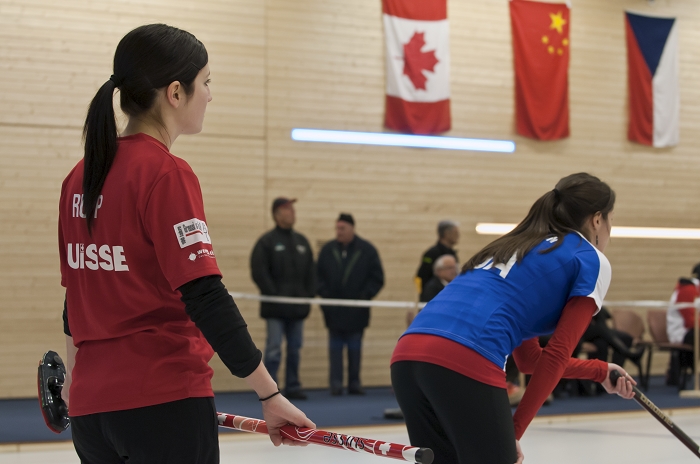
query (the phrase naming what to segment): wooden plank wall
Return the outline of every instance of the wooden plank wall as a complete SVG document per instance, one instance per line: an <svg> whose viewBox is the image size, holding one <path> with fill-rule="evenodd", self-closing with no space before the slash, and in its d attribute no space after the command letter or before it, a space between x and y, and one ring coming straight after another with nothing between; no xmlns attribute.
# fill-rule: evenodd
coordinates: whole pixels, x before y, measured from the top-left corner
<svg viewBox="0 0 700 464"><path fill-rule="evenodd" d="M172 151L189 161L201 180L211 232L227 288L254 293L248 266L249 253L257 237L271 226L268 203L277 195L297 197L297 227L315 247L333 237L334 219L341 210L355 214L358 233L378 246L386 271L386 285L379 299L414 300L413 276L422 251L434 242L436 222L447 217L461 222L460 256L465 259L492 238L474 234L475 222L517 222L534 200L565 174L585 170L599 175L617 190L616 225L700 227L700 156L700 87L700 6L695 0L595 0L573 1L570 80L571 137L565 141L542 143L514 136L512 52L507 0L449 0L453 135L516 140L516 154L504 155L300 143L289 140L292 127L382 131L384 89L384 51L380 0L205 0L195 3L182 0L66 0L58 4L44 0L0 0L0 207L5 232L0 241L0 399L35 395L35 365L46 348L64 351L60 317L62 302L56 247L56 206L62 179L81 156L80 135L86 106L99 86L109 78L114 47L127 31L146 22L165 22L192 31L209 49L213 98L202 135L179 138ZM626 142L626 63L623 14L624 9L679 17L681 76L681 144L673 149L652 149ZM700 260L699 242L614 239L608 252L614 271L609 300L667 299L676 279ZM390 352L405 326L403 310L375 309L365 340L363 378L366 385L387 385ZM319 309L315 307L306 325L301 377L306 387L327 387L326 335ZM238 302L260 347L264 345L264 325L253 302ZM245 389L215 358L216 390ZM656 355L655 372L662 372L665 359Z"/></svg>

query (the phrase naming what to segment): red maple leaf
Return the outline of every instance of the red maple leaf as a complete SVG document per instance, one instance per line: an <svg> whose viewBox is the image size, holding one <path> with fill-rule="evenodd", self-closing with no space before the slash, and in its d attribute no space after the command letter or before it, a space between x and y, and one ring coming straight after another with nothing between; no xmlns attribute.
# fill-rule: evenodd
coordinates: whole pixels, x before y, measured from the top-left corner
<svg viewBox="0 0 700 464"><path fill-rule="evenodd" d="M412 37L408 43L403 45L404 57L404 67L403 74L407 75L416 89L426 90L425 84L427 79L422 70L434 72L434 67L439 61L435 56L435 50L423 52L421 50L425 43L423 32L416 32Z"/></svg>

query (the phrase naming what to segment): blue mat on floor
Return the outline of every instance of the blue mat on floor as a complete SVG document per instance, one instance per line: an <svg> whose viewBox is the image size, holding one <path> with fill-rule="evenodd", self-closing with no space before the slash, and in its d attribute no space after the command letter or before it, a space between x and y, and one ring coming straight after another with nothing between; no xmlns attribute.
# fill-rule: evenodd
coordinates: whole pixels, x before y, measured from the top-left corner
<svg viewBox="0 0 700 464"><path fill-rule="evenodd" d="M307 390L308 399L292 401L299 407L322 429L331 429L340 427L391 424L398 424L402 421L385 419L382 414L385 409L399 407L389 387L366 388L367 395L363 396L331 396L328 390ZM70 429L60 434L53 433L44 425L37 399L0 400L0 443L14 443L60 441L71 440ZM553 415L582 414L642 410L640 406L633 400L626 401L614 395L604 395L589 397L576 396L565 398L556 398L553 403L540 409L538 416ZM226 413L257 418L262 418L260 405L255 394L247 393L216 393L216 410ZM664 386L663 377L651 378L651 384L646 396L661 409L700 407L700 399L684 399L679 397L677 387ZM221 429L222 433L236 433L225 429Z"/></svg>

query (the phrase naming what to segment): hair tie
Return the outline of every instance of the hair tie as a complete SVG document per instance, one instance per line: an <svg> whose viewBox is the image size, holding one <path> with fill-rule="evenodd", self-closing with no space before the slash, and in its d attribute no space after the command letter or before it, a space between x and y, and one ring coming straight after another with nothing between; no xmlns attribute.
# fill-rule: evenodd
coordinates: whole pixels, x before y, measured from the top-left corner
<svg viewBox="0 0 700 464"><path fill-rule="evenodd" d="M122 85L123 81L123 79L118 79L114 76L116 75L111 75L109 79L111 81L114 83L115 87L119 87Z"/></svg>
<svg viewBox="0 0 700 464"><path fill-rule="evenodd" d="M556 188L555 188L551 191L554 192L556 198L558 199L560 196L560 191Z"/></svg>

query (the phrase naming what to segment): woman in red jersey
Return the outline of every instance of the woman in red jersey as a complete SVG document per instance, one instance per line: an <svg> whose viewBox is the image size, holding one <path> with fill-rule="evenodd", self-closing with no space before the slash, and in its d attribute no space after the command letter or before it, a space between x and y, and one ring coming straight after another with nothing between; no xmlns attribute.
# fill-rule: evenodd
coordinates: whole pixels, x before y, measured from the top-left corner
<svg viewBox="0 0 700 464"><path fill-rule="evenodd" d="M85 155L63 182L60 204L59 231L62 283L66 288L63 328L67 336L67 377L62 394L69 404L74 445L83 464L137 463L142 464L211 464L219 462L217 417L210 380L213 372L208 363L215 350L234 376L243 377L260 398L273 444L291 443L279 435L280 425L316 426L281 395L267 372L238 309L222 283L207 227L199 181L187 163L169 152L178 135L200 133L210 95L208 56L204 45L190 33L162 24L151 24L132 30L120 42L114 55L114 74L103 84L90 104L84 128ZM128 117L126 129L118 137L112 98L118 88L121 108Z"/></svg>

